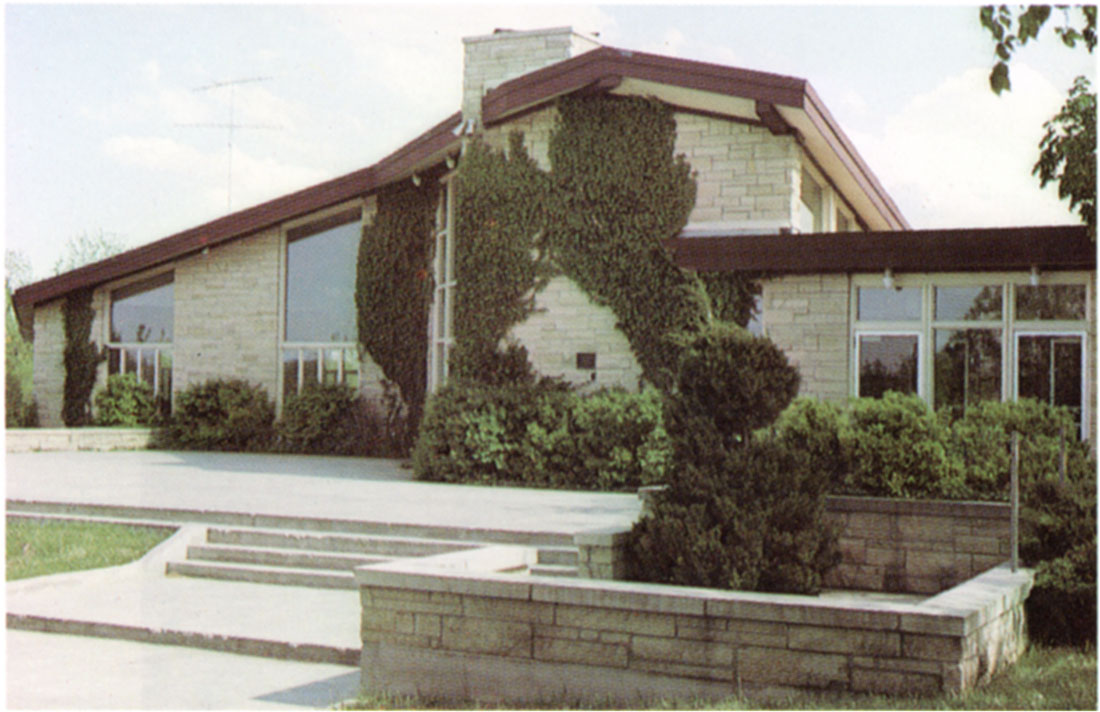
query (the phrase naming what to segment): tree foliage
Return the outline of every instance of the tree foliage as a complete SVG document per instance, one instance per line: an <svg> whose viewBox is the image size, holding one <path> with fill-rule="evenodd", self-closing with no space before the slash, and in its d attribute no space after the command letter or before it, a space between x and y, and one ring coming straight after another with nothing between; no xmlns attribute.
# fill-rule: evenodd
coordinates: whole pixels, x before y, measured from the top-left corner
<svg viewBox="0 0 1100 712"><path fill-rule="evenodd" d="M107 233L100 229L97 234L91 234L86 231L69 239L65 246L63 254L54 264L54 274L57 275L114 256L128 249L128 245L119 235L112 233Z"/></svg>
<svg viewBox="0 0 1100 712"><path fill-rule="evenodd" d="M1095 116L1096 94L1091 89L1088 79L1082 76L1076 79L1062 108L1057 115L1044 124L1045 134L1039 145L1039 158L1031 172L1039 178L1041 188L1057 180L1059 197L1069 200L1070 210L1076 210L1082 222L1088 226L1094 240L1096 231L1096 120ZM979 15L980 23L990 34L995 42L996 61L989 77L991 89L997 94L1011 89L1009 62L1016 51L1032 40L1038 40L1040 31L1057 11L1062 14L1062 21L1053 30L1067 48L1083 46L1091 55L1097 43L1095 4L1076 7L1040 5L1020 6L1014 10L1006 5L981 7Z"/></svg>
<svg viewBox="0 0 1100 712"><path fill-rule="evenodd" d="M86 426L91 420L91 396L95 383L98 364L106 357L91 339L91 329L95 314L92 304L92 289L83 289L72 292L65 298L63 306L63 322L64 338L63 361L65 373L63 391L62 420L67 427Z"/></svg>

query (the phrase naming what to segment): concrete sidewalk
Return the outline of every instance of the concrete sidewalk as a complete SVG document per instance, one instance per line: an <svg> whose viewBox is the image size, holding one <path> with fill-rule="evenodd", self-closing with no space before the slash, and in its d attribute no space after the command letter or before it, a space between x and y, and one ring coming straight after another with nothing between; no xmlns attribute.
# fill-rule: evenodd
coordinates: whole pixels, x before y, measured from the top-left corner
<svg viewBox="0 0 1100 712"><path fill-rule="evenodd" d="M5 455L7 500L224 511L252 514L503 531L571 535L578 531L630 523L641 510L636 495L441 484L412 481L412 473L391 460L331 457L149 451L67 452L11 453Z"/></svg>
<svg viewBox="0 0 1100 712"><path fill-rule="evenodd" d="M6 585L8 627L45 633L9 631L8 702L9 707L53 708L116 707L154 709L287 707L326 707L357 692L360 608L357 591L230 582L165 575L165 562L183 557L185 548L205 531L204 525L188 524L140 561L118 567L10 582ZM15 513L15 501L67 506L118 507L173 515L156 517L186 523L190 514L229 513L260 521L267 517L312 527L336 519L339 523L498 533L518 540L572 537L575 532L630 523L641 508L635 495L466 486L413 482L410 472L393 461L349 458L134 451L10 453L5 457L8 508Z"/></svg>

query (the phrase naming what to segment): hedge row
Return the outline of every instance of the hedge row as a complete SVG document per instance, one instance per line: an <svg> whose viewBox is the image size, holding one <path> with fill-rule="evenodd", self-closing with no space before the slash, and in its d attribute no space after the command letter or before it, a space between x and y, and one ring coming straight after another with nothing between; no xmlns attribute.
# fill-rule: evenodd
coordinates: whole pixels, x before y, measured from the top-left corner
<svg viewBox="0 0 1100 712"><path fill-rule="evenodd" d="M489 384L459 379L440 389L428 403L414 454L414 469L419 480L489 484L520 484L525 486L609 490L631 489L663 480L671 449L663 425L660 395L652 388L633 395L622 390L602 390L584 396L555 381L527 379L505 384Z"/></svg>

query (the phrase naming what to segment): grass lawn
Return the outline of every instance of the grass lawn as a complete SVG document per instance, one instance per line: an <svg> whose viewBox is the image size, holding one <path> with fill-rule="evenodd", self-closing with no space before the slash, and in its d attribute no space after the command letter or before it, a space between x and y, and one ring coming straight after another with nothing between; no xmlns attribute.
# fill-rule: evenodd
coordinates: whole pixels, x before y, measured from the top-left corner
<svg viewBox="0 0 1100 712"><path fill-rule="evenodd" d="M716 702L684 701L671 700L654 705L649 709L730 710L772 709L807 710L829 709L834 710L862 709L869 710L955 710L1030 709L1097 710L1097 660L1095 650L1084 651L1073 648L1046 648L1033 646L1017 665L994 678L988 685L963 695L939 695L924 697L891 697L845 693L794 693L790 697L768 703L752 702L739 697L732 697ZM363 697L346 709L506 709L492 705L378 695ZM555 709L602 709L598 706L576 707L552 701L536 708Z"/></svg>
<svg viewBox="0 0 1100 712"><path fill-rule="evenodd" d="M83 522L16 519L6 519L6 577L8 581L56 573L106 567L134 561L172 534L172 530L155 528Z"/></svg>

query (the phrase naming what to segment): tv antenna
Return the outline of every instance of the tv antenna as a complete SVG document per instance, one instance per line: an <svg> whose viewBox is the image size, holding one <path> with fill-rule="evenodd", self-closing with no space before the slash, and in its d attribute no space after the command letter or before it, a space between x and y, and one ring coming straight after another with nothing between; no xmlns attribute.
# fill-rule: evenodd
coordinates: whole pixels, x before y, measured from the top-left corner
<svg viewBox="0 0 1100 712"><path fill-rule="evenodd" d="M282 126L266 124L253 124L235 123L235 93L238 85L268 81L273 77L251 77L221 81L216 81L192 90L196 92L204 92L229 88L229 118L227 122L221 123L201 123L177 124L177 126L195 128L210 128L223 129L227 131L227 211L231 211L233 140L235 130L242 129L266 129L279 130Z"/></svg>

